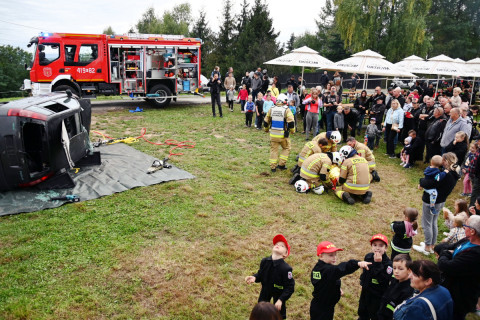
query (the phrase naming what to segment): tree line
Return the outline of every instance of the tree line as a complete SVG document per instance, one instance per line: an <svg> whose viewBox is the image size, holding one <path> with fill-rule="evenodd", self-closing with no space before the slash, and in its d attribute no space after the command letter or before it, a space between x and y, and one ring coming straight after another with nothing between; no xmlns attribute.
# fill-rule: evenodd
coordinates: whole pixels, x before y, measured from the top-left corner
<svg viewBox="0 0 480 320"><path fill-rule="evenodd" d="M390 61L397 62L406 57L414 54L424 58L444 54L453 58L472 59L479 55L480 41L480 0L326 0L325 6L320 9L316 21L316 31L307 31L298 35L292 34L286 43L280 43L278 39L279 33L275 31L268 7L263 0L254 0L253 5L246 0L241 3L240 12L232 12L232 0L226 0L223 5L219 30L211 30L204 10L200 11L196 20L192 18L191 9L188 3L181 4L166 12L161 16L156 16L153 8L149 8L131 31L143 33L156 33L181 34L200 38L204 41L202 60L203 70L211 71L216 64L224 71L231 66L235 69L237 77L243 76L243 71L255 69L267 61L296 48L306 45L333 61L341 60L358 51L369 49L376 51L383 55ZM278 72L299 72L294 68L288 68L277 66L268 66L269 71Z"/></svg>

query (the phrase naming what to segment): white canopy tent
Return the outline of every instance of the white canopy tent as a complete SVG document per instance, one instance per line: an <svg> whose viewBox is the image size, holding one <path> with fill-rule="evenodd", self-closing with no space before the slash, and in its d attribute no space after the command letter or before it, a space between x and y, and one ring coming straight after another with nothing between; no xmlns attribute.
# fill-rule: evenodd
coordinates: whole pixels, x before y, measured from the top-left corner
<svg viewBox="0 0 480 320"><path fill-rule="evenodd" d="M412 68L412 67L425 62L425 61L423 58L413 55L410 56L405 58L401 61L394 64L397 68L403 69L409 71L413 73L413 72L409 70Z"/></svg>
<svg viewBox="0 0 480 320"><path fill-rule="evenodd" d="M291 66L297 66L302 67L302 80L304 73L304 68L309 67L322 68L333 64L332 61L322 56L316 51L306 46L299 48L295 49L291 52L285 55L263 63L266 64L278 65Z"/></svg>
<svg viewBox="0 0 480 320"><path fill-rule="evenodd" d="M480 58L476 58L465 62L465 69L469 76L474 78L472 89L472 95L470 100L470 104L472 104L472 101L474 96L475 80L480 77Z"/></svg>
<svg viewBox="0 0 480 320"><path fill-rule="evenodd" d="M435 93L438 91L439 79L439 75L446 75L454 77L462 76L465 72L461 64L457 62L453 59L443 54L429 59L428 60L427 66L430 68L427 73L437 75L437 83Z"/></svg>
<svg viewBox="0 0 480 320"><path fill-rule="evenodd" d="M415 75L403 69L396 66L392 63L384 59L385 57L371 50L367 50L353 54L350 58L339 61L334 64L323 69L339 71L349 73L359 73L365 75L363 86L364 89L369 75L392 76L417 77Z"/></svg>

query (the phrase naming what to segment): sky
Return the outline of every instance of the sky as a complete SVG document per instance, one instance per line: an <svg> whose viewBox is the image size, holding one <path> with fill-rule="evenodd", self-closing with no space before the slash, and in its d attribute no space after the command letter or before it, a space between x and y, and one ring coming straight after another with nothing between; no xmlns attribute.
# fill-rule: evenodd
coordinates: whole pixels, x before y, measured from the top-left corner
<svg viewBox="0 0 480 320"><path fill-rule="evenodd" d="M28 50L26 46L31 38L41 32L58 32L99 34L110 25L117 34L123 34L133 27L147 9L153 6L160 17L165 10L169 10L176 5L187 2L191 5L193 19L199 16L198 12L203 8L206 13L210 28L217 32L220 23L224 1L218 0L199 1L187 0L163 0L159 1L131 0L85 0L79 1L57 0L0 0L0 45L10 45ZM280 33L278 41L285 43L289 40L291 34L299 35L307 31L314 32L316 28L316 20L326 0L306 0L296 3L290 0L265 0L269 8L275 31ZM233 0L232 13L240 13L240 0ZM250 5L255 1L249 0Z"/></svg>

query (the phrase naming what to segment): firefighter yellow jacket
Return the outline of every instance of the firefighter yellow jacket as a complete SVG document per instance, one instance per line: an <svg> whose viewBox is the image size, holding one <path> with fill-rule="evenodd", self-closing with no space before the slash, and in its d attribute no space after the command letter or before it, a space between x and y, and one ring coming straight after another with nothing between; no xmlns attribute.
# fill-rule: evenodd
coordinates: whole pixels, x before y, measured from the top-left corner
<svg viewBox="0 0 480 320"><path fill-rule="evenodd" d="M370 171L375 170L376 164L375 158L372 151L364 144L357 141L354 147L353 148L357 151L358 155L359 155L367 160L369 167Z"/></svg>
<svg viewBox="0 0 480 320"><path fill-rule="evenodd" d="M327 181L329 181L328 176L328 172L332 166L332 162L326 153L315 153L307 158L303 163L300 172L300 176L305 179L311 188L319 187L321 183L320 175L324 175L327 177Z"/></svg>
<svg viewBox="0 0 480 320"><path fill-rule="evenodd" d="M354 194L361 195L365 194L369 190L370 182L370 176L368 164L366 159L356 154L352 157L344 160L340 168L340 178L346 179L346 181L343 185L342 189L347 192Z"/></svg>
<svg viewBox="0 0 480 320"><path fill-rule="evenodd" d="M314 137L312 141L313 143L318 145L318 140L322 139L320 138L324 138L328 141L328 145L321 148L323 153L329 152L333 152L337 151L337 145L331 140L327 138L326 133L327 132L323 132L318 135Z"/></svg>
<svg viewBox="0 0 480 320"><path fill-rule="evenodd" d="M265 117L264 121L268 126L264 129L268 132L270 132L270 137L272 141L281 141L285 138L285 131L289 129L289 133L294 133L295 129L294 125L294 117L292 113L288 107L284 106L275 106L270 109Z"/></svg>
<svg viewBox="0 0 480 320"><path fill-rule="evenodd" d="M319 145L313 142L309 141L304 146L299 155L298 164L299 167L301 167L303 163L307 158L313 154L319 153L323 152L322 151L319 146Z"/></svg>

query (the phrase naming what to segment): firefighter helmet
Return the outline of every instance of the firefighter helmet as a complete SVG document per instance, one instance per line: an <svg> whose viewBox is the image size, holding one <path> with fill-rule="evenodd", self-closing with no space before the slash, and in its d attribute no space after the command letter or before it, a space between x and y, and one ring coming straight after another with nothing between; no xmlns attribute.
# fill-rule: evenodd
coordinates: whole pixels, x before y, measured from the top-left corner
<svg viewBox="0 0 480 320"><path fill-rule="evenodd" d="M343 146L340 150L340 154L343 159L347 159L350 154L353 150L353 148L347 145Z"/></svg>
<svg viewBox="0 0 480 320"><path fill-rule="evenodd" d="M298 180L295 184L295 190L300 193L305 193L309 188L308 183L304 180Z"/></svg>
<svg viewBox="0 0 480 320"><path fill-rule="evenodd" d="M332 152L332 162L335 164L341 164L343 160L343 159L340 153L338 152Z"/></svg>
<svg viewBox="0 0 480 320"><path fill-rule="evenodd" d="M339 144L341 141L341 135L339 131L333 131L330 136L330 140L332 140L335 144Z"/></svg>

